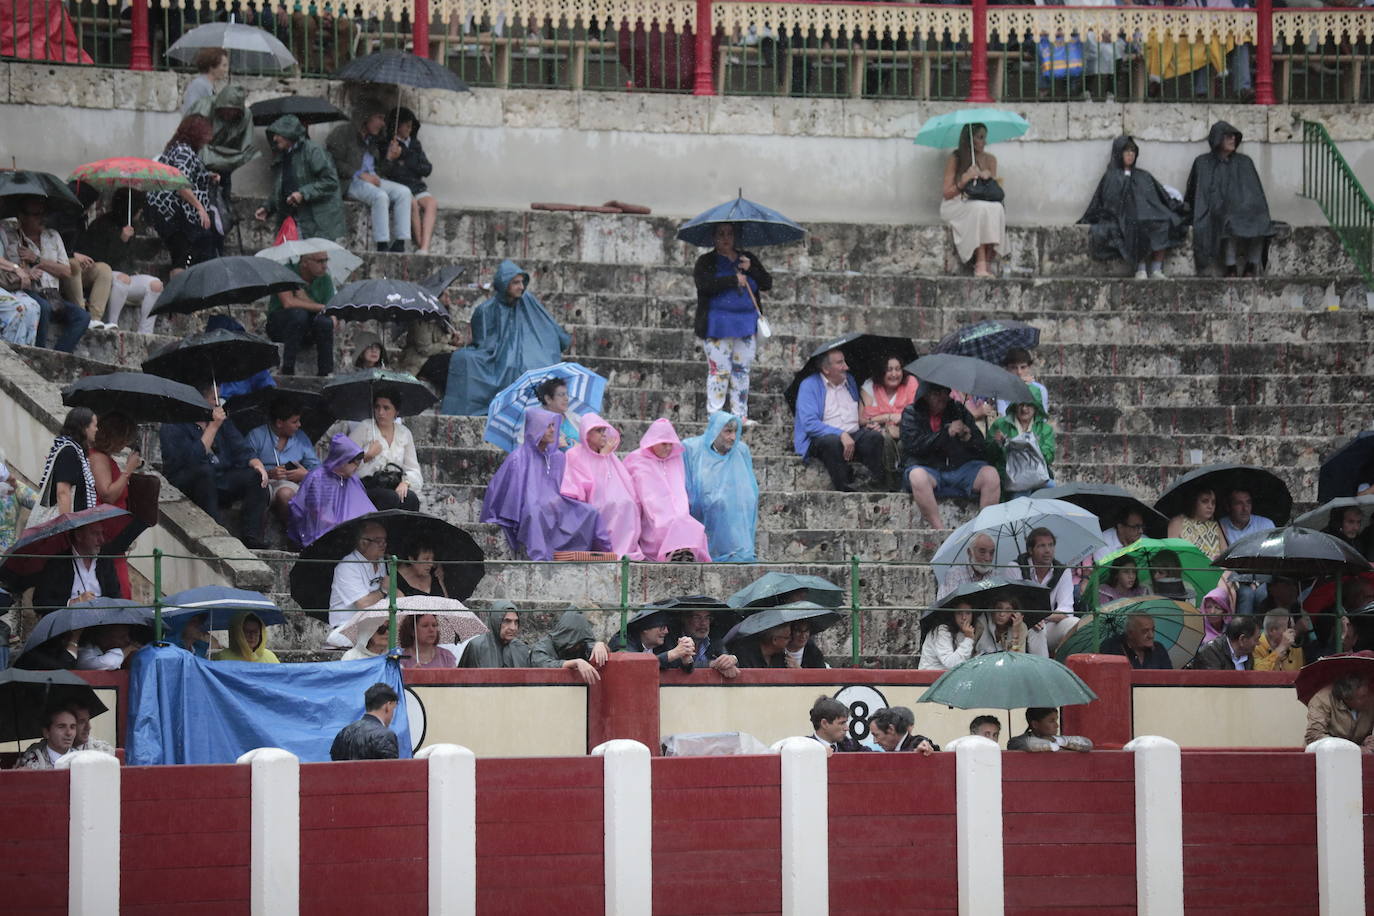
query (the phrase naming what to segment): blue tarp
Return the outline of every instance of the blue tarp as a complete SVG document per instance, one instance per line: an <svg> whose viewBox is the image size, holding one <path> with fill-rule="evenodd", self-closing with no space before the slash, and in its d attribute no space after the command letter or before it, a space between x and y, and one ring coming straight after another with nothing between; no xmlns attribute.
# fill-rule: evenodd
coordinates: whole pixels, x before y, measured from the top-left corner
<svg viewBox="0 0 1374 916"><path fill-rule="evenodd" d="M401 757L412 756L400 664L385 657L313 664L275 664L240 662L210 662L175 647L148 646L135 655L130 671L129 715L131 724L127 740L128 765L232 763L245 752L262 746L287 749L305 762L329 761L329 749L337 732L363 714L363 693L375 682L387 683L402 697L390 727L398 734Z"/></svg>

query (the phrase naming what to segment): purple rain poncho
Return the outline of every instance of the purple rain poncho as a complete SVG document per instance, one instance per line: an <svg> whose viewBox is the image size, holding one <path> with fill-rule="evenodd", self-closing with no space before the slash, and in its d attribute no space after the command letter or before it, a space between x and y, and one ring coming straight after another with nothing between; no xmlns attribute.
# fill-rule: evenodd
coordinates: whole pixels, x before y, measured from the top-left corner
<svg viewBox="0 0 1374 916"><path fill-rule="evenodd" d="M341 434L332 436L329 453L323 464L310 471L301 483L289 506L288 536L304 548L336 525L365 514L377 511L356 475L342 478L335 471L363 453L363 449L347 436Z"/></svg>
<svg viewBox="0 0 1374 916"><path fill-rule="evenodd" d="M505 459L488 486L483 501L481 522L501 525L513 552L522 549L531 560L552 560L555 550L609 551L611 542L595 507L563 496L560 491L567 456L558 450L557 441L541 448L540 441L548 427L561 421L559 415L541 408L529 408L525 415L524 442Z"/></svg>

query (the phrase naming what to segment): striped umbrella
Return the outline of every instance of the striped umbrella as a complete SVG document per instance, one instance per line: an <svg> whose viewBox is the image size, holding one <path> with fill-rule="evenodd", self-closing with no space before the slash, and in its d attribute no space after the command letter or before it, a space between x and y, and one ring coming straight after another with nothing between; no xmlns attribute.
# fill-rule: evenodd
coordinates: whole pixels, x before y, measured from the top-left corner
<svg viewBox="0 0 1374 916"><path fill-rule="evenodd" d="M1203 617L1196 607L1189 603L1154 595L1118 599L1102 606L1095 621L1092 616L1084 616L1061 643L1055 657L1063 663L1072 654L1097 652L1101 643L1109 637L1123 635L1128 617L1132 614L1148 614L1155 621L1155 640L1165 648L1175 669L1180 669L1194 657L1203 639Z"/></svg>
<svg viewBox="0 0 1374 916"><path fill-rule="evenodd" d="M132 157L113 157L92 162L79 166L71 174L68 180L90 185L102 189L127 188L144 192L178 190L191 187L190 182L179 169L151 159ZM130 197L127 221L132 222L132 199Z"/></svg>
<svg viewBox="0 0 1374 916"><path fill-rule="evenodd" d="M497 393L490 403L484 439L508 452L513 452L523 435L525 411L539 404L535 390L539 383L551 377L563 378L568 385L569 414L600 413L607 380L581 364L565 362L546 367L527 371L513 383Z"/></svg>

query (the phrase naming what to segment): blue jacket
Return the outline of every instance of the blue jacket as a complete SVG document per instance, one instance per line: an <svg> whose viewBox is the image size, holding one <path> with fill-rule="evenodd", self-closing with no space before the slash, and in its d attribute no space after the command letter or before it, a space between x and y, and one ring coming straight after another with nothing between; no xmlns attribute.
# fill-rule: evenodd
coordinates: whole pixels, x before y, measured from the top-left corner
<svg viewBox="0 0 1374 916"><path fill-rule="evenodd" d="M823 377L818 372L803 380L798 391L795 415L794 450L806 460L812 440L827 435L839 436L842 431L823 422L825 403L825 387ZM849 391L856 403L860 402L859 388L853 376L846 373L846 383Z"/></svg>
<svg viewBox="0 0 1374 916"><path fill-rule="evenodd" d="M179 476L197 465L210 463L218 481L227 470L247 467L254 455L247 445L243 436L230 420L226 420L217 432L211 453L206 453L201 441L202 429L196 422L162 424L159 434L164 474L169 477Z"/></svg>

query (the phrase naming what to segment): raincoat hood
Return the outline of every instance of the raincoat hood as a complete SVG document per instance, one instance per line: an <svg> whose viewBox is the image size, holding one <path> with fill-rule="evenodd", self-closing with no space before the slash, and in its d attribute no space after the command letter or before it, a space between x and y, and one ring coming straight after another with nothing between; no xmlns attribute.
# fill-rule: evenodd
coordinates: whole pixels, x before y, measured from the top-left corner
<svg viewBox="0 0 1374 916"><path fill-rule="evenodd" d="M733 414L718 410L710 416L706 429L701 436L689 438L684 443L685 483L692 517L702 523L706 532L709 551L713 559L748 562L754 560L759 490L750 449L742 434L742 422ZM737 426L737 437L729 450L723 454L715 450L714 443L722 431L732 423Z"/></svg>
<svg viewBox="0 0 1374 916"><path fill-rule="evenodd" d="M1219 585L1206 594L1199 604L1199 610L1203 616L1204 641L1209 641L1223 634L1224 628L1234 614L1230 592L1225 585ZM1205 606L1208 598L1223 609L1224 616L1220 624L1215 624L1212 617L1206 613Z"/></svg>
<svg viewBox="0 0 1374 916"><path fill-rule="evenodd" d="M358 455L363 454L364 449L346 435L337 434L331 438L329 452L324 462L324 467L332 473Z"/></svg>
<svg viewBox="0 0 1374 916"><path fill-rule="evenodd" d="M387 128L391 136L395 136L397 123L409 120L413 123L411 138L417 138L422 125L420 120L413 111L407 107L401 107L393 111L388 119Z"/></svg>
<svg viewBox="0 0 1374 916"><path fill-rule="evenodd" d="M267 628L255 612L243 611L234 616L229 627L229 649L219 654L220 660L231 660L255 662L277 662L276 656L267 648L268 634ZM258 622L261 635L260 641L255 648L249 647L244 634L244 627L249 618Z"/></svg>
<svg viewBox="0 0 1374 916"><path fill-rule="evenodd" d="M288 114L280 116L267 128L266 133L270 143L274 135L283 137L295 143L307 137L307 130L297 116Z"/></svg>
<svg viewBox="0 0 1374 916"><path fill-rule="evenodd" d="M599 428L606 430L606 435L611 444L611 449L610 453L605 454L588 451L591 456L597 458L607 458L619 449L621 441L621 434L614 426L594 413L589 413L582 416L579 428L580 436L580 444L585 444L590 431Z"/></svg>
<svg viewBox="0 0 1374 916"><path fill-rule="evenodd" d="M716 411L710 415L707 426L702 438L707 447L714 451L716 455L727 456L742 444L742 425L736 415L723 411ZM724 453L715 451L714 444L719 436L730 423L735 423L737 437L731 448Z"/></svg>
<svg viewBox="0 0 1374 916"><path fill-rule="evenodd" d="M1232 134L1236 136L1237 152L1243 140L1243 133L1225 121L1216 121L1209 130L1208 140L1209 146L1214 152L1218 152L1225 135Z"/></svg>
<svg viewBox="0 0 1374 916"><path fill-rule="evenodd" d="M216 111L223 109L243 109L246 101L246 92L242 84L230 83L213 97L211 104L211 110Z"/></svg>
<svg viewBox="0 0 1374 916"><path fill-rule="evenodd" d="M526 410L525 421L524 443L535 451L545 455L558 450L557 438L546 447L541 447L540 442L550 424L554 425L556 431L562 420L561 415L540 407L531 407Z"/></svg>
<svg viewBox="0 0 1374 916"><path fill-rule="evenodd" d="M1031 386L1027 386L1032 396L1030 403L1033 403L1036 409L1036 417L1042 419L1048 417L1043 406L1043 400L1040 390ZM1014 419L1016 409L1021 402L1008 404L1004 415Z"/></svg>
<svg viewBox="0 0 1374 916"><path fill-rule="evenodd" d="M1140 154L1138 146L1131 135L1122 135L1114 140L1111 149L1111 164L1113 168L1124 169L1123 155L1125 150L1129 148L1135 150L1136 158L1132 168L1139 166L1140 160Z"/></svg>
<svg viewBox="0 0 1374 916"><path fill-rule="evenodd" d="M515 277L520 276L524 277L526 291L528 291L531 280L531 274L521 269L513 260L505 259L497 268L493 277L492 290L500 301L507 304L512 304L507 291L510 283Z"/></svg>
<svg viewBox="0 0 1374 916"><path fill-rule="evenodd" d="M500 634L502 620L507 612L519 610L515 604L507 600L500 599L491 601L488 609L475 612L476 616L485 624L493 640L501 645Z"/></svg>
<svg viewBox="0 0 1374 916"><path fill-rule="evenodd" d="M684 451L684 447L672 424L668 419L660 417L654 421L641 439L635 454L641 454L645 458L661 461L671 461L681 456ZM672 450L667 459L660 459L650 450L655 446L666 442L672 444Z"/></svg>
<svg viewBox="0 0 1374 916"><path fill-rule="evenodd" d="M640 509L633 479L615 451L621 440L618 430L595 414L586 414L581 418L580 439L565 455L565 472L559 489L563 496L586 503L597 509L610 541L612 552L636 561L645 558L639 546L641 536ZM607 453L595 453L586 445L588 434L597 427L604 430L613 450Z"/></svg>
<svg viewBox="0 0 1374 916"><path fill-rule="evenodd" d="M559 658L566 660L587 657L587 643L595 641L590 622L580 611L568 610L562 614L549 634L553 647Z"/></svg>

